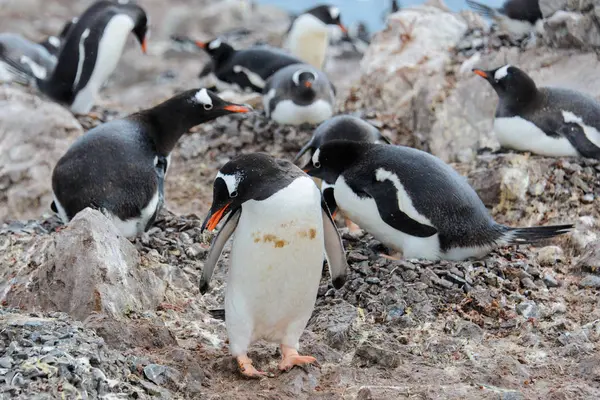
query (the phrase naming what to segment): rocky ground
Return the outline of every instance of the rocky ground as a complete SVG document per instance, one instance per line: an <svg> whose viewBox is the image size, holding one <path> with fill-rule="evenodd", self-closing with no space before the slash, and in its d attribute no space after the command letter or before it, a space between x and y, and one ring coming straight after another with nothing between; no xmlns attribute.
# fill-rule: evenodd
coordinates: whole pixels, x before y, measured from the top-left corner
<svg viewBox="0 0 600 400"><path fill-rule="evenodd" d="M152 230L133 242L123 239L100 213L86 209L64 230L49 212L49 174L56 160L76 136L100 123L198 83L195 78L201 63L192 56L152 55L151 67L137 65L134 45L126 54L120 82L127 83L121 95L114 84L106 89L107 98L88 116L73 117L63 108L37 97L34 91L10 86L0 87L0 234L0 398L34 399L69 398L338 399L594 399L600 397L600 271L600 163L594 160L556 159L499 151L490 132L495 99L490 88L465 72L474 58L486 66L509 59L527 64L537 79L565 82L600 97L600 86L593 73L584 81L585 71L597 70L597 55L584 48L557 49L540 40L536 46L487 32L474 14L456 15L432 8L398 13L370 47L371 57L362 63L362 78L340 98L339 109L356 113L375 124L396 143L408 144L431 151L450 163L469 180L498 222L515 226L573 222L577 228L570 234L537 247L527 246L500 249L483 260L463 262L392 261L381 256L388 251L368 234L341 230L351 270L345 287L333 290L325 268L315 311L301 341L301 352L315 356L320 364L286 373L277 373L278 351L274 344L257 343L250 354L258 367L273 372L274 377L254 382L242 379L228 353L225 325L212 310L222 308L228 261L227 249L217 267L210 292L201 297L197 285L212 235L199 233L202 220L211 203L213 177L219 167L236 154L259 151L290 159L310 137L313 127L280 127L257 114L223 118L193 130L179 142L167 180L166 208ZM50 17L36 31L55 23L52 16L68 15L70 2L45 2ZM178 64L176 78L147 81L146 72L167 70ZM445 23L446 40L440 43L425 27ZM338 72L358 67L346 61L333 64ZM384 78L381 68L392 60L394 73ZM167 21L160 2L146 2ZM339 83L345 76L331 72ZM401 34L411 28L411 38Z"/></svg>

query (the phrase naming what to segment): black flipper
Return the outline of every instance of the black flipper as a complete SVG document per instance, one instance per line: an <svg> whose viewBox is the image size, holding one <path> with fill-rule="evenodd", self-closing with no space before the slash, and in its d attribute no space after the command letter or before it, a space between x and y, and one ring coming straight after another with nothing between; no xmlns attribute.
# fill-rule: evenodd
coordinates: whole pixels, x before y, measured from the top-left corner
<svg viewBox="0 0 600 400"><path fill-rule="evenodd" d="M583 128L579 124L571 122L572 123L566 123L561 126L558 133L562 136L568 139L573 146L583 157L590 158L600 159L600 149L592 142L586 136Z"/></svg>
<svg viewBox="0 0 600 400"><path fill-rule="evenodd" d="M322 197L321 202L323 225L323 230L325 246L326 256L333 285L335 289L340 289L346 281L348 266L342 241L328 208L323 198Z"/></svg>
<svg viewBox="0 0 600 400"><path fill-rule="evenodd" d="M482 4L472 0L466 0L466 2L471 9L483 16L490 18L497 16L498 12L495 8Z"/></svg>
<svg viewBox="0 0 600 400"><path fill-rule="evenodd" d="M164 203L164 183L167 167L168 169L168 162L167 158L163 156L159 156L156 162L155 169L158 179L158 189L159 199L158 204L154 213L146 225L145 231L148 231L155 221Z"/></svg>

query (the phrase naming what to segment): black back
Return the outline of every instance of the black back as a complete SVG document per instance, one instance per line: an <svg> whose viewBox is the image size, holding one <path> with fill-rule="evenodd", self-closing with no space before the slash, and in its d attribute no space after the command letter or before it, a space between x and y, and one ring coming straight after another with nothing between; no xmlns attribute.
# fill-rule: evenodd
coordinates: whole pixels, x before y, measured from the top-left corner
<svg viewBox="0 0 600 400"><path fill-rule="evenodd" d="M411 199L414 207L419 213L429 219L438 233L441 246L444 251L452 247L488 244L499 236L500 228L492 219L483 203L464 177L442 161L430 154L416 149L401 146L337 140L320 146L319 160L322 167L312 169L311 175L334 182L340 174L351 188L359 197L374 197L381 215L383 219L389 221L392 226L401 216L398 207L397 190L390 180L380 181L376 179L377 171L382 168L395 174ZM429 226L413 222L413 235L427 237L434 233ZM401 224L397 229L404 229Z"/></svg>
<svg viewBox="0 0 600 400"><path fill-rule="evenodd" d="M539 4L539 0L506 0L500 11L507 16L512 19L522 20L527 21L533 24L538 20L543 18Z"/></svg>

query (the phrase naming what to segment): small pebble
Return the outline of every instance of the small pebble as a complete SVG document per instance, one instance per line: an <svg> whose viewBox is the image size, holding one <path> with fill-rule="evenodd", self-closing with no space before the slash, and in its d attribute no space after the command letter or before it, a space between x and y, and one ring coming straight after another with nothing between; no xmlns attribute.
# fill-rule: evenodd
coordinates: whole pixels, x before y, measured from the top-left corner
<svg viewBox="0 0 600 400"><path fill-rule="evenodd" d="M380 279L375 277L369 277L365 279L366 282L370 284L374 284L379 285L380 283Z"/></svg>

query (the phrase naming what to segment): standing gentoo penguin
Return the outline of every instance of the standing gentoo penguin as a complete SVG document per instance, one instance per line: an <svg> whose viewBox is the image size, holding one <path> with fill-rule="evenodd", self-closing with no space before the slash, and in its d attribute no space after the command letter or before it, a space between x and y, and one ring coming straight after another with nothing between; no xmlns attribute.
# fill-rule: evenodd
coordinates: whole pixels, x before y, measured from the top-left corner
<svg viewBox="0 0 600 400"><path fill-rule="evenodd" d="M234 86L237 91L252 91L261 93L264 89L266 80L283 67L293 64L303 63L302 61L279 49L264 45L256 46L241 50L236 50L229 44L217 38L208 42L194 41L195 45L205 50L211 57L213 65L213 72L219 81L217 87L221 90ZM190 41L191 39L178 37L173 39L179 42Z"/></svg>
<svg viewBox="0 0 600 400"><path fill-rule="evenodd" d="M163 183L172 150L181 136L192 127L226 114L251 111L248 107L226 102L205 89L194 89L180 94L152 108L135 113L123 119L111 121L94 128L76 140L58 162L53 171L52 182L54 200L52 208L65 224L84 208L91 207L102 211L126 237L132 237L142 233L151 226L163 202Z"/></svg>
<svg viewBox="0 0 600 400"><path fill-rule="evenodd" d="M471 258L481 258L497 247L529 243L566 233L573 225L515 228L498 224L492 219L480 198L463 177L437 157L416 149L400 146L336 140L323 145L314 152L308 171L310 175L329 181L334 181L334 195L336 203L344 214L389 247L403 251L405 258L443 259L459 261Z"/></svg>
<svg viewBox="0 0 600 400"><path fill-rule="evenodd" d="M298 152L292 161L295 163L308 151L311 158L315 150L324 144L334 140L347 140L360 142L377 143L390 143L388 139L375 127L362 119L349 115L339 115L327 120L317 127L308 143ZM335 215L337 208L333 192L334 188L335 180L330 181L323 179L321 187L325 201L331 213ZM302 169L309 169L310 163Z"/></svg>
<svg viewBox="0 0 600 400"><path fill-rule="evenodd" d="M258 377L266 374L255 369L247 355L248 348L255 340L265 339L279 343L282 356L278 369L287 370L294 366L315 362L315 357L298 355L299 339L313 311L322 271L324 252L327 258L334 287L339 288L344 285L347 267L344 249L339 235L319 192L312 179L289 161L274 158L264 153L240 155L223 166L214 180L213 204L202 228L213 230L226 214L230 214L213 242L203 269L199 292L206 293L215 266L229 237L235 232L230 257L230 265L225 298L226 323L231 354L236 358L242 374L248 377Z"/></svg>
<svg viewBox="0 0 600 400"><path fill-rule="evenodd" d="M329 25L336 25L341 29L343 33L347 34L347 30L341 22L339 8L333 6L321 5L306 11L294 19L289 27L284 47L288 49L292 54L307 63L319 69L323 68L326 57L329 41Z"/></svg>
<svg viewBox="0 0 600 400"><path fill-rule="evenodd" d="M516 38L518 38L529 35L537 22L543 19L539 4L539 0L506 0L501 8L494 8L480 3L473 0L466 0L467 4L478 13L495 21L502 32L505 32Z"/></svg>
<svg viewBox="0 0 600 400"><path fill-rule="evenodd" d="M499 102L494 119L494 130L501 145L506 148L527 151L547 156L579 156L600 159L600 102L586 95L569 89L537 87L534 81L523 71L513 66L506 65L497 69L489 71L474 69L475 73L484 78L490 83L499 96Z"/></svg>
<svg viewBox="0 0 600 400"><path fill-rule="evenodd" d="M146 51L147 16L145 12L139 5L126 3L122 4L109 1L99 1L88 8L69 30L61 49L56 67L48 79L37 79L37 85L42 92L57 102L68 105L73 113L82 114L89 112L100 89L115 69L124 48L128 34L132 31L140 43L144 52Z"/></svg>
<svg viewBox="0 0 600 400"><path fill-rule="evenodd" d="M304 123L318 124L331 117L335 106L335 88L324 73L307 64L294 64L283 68L276 72L267 82L263 92L263 102L267 117L282 124L300 125Z"/></svg>

